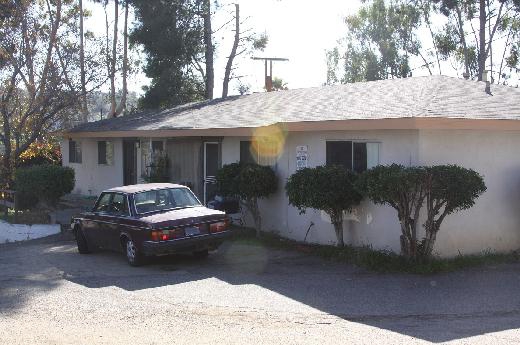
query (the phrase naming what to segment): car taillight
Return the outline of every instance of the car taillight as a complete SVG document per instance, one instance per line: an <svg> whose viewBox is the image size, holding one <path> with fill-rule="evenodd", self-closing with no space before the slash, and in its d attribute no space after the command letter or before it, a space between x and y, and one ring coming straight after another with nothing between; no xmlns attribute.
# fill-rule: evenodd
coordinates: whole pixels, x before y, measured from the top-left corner
<svg viewBox="0 0 520 345"><path fill-rule="evenodd" d="M210 232L213 233L225 231L228 227L229 223L229 220L226 218L225 220L210 224Z"/></svg>
<svg viewBox="0 0 520 345"><path fill-rule="evenodd" d="M185 236L182 229L174 229L172 230L153 230L151 233L151 237L152 241L165 241Z"/></svg>

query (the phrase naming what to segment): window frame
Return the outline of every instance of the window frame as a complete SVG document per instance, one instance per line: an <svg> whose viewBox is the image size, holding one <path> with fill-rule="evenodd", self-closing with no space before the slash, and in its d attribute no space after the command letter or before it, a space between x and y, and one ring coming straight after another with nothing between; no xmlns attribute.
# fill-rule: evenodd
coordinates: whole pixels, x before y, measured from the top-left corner
<svg viewBox="0 0 520 345"><path fill-rule="evenodd" d="M378 155L377 164L380 164L380 158L381 146L382 142L381 141L365 139L325 139L325 165L327 165L327 142L351 142L351 164L350 171L355 172L354 167L354 148L356 143L369 144L378 144ZM368 149L367 147L366 158L367 162L367 166L366 170L370 169L368 166Z"/></svg>
<svg viewBox="0 0 520 345"><path fill-rule="evenodd" d="M114 147L114 145L112 141L106 140L98 140L97 143L97 164L100 165L105 166L109 166L113 165ZM104 162L100 162L100 145L101 143L105 143Z"/></svg>
<svg viewBox="0 0 520 345"><path fill-rule="evenodd" d="M78 164L82 164L82 148L81 141L75 140L69 140L68 143L68 148L69 152L68 153L68 157L69 163ZM71 147L74 142L74 150L71 149ZM79 149L79 156L78 153L78 147Z"/></svg>
<svg viewBox="0 0 520 345"><path fill-rule="evenodd" d="M267 158L268 161L272 159L273 160L268 163L270 164L264 164L265 162L261 163L262 157L261 157L259 152L256 152L256 157L252 154L251 149L253 145L254 141L252 140L240 140L239 147L239 163L250 163L248 162L243 162L242 159L242 148L243 143L249 143L248 155L252 160L252 164L257 164L263 166L267 166L276 169L278 163L278 159L273 157Z"/></svg>

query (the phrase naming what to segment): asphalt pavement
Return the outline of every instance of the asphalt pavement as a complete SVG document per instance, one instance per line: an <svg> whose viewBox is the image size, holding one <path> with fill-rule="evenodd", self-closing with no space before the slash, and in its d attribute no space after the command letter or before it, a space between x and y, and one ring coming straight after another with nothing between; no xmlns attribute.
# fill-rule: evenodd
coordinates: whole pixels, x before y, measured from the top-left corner
<svg viewBox="0 0 520 345"><path fill-rule="evenodd" d="M145 266L136 268L128 266L122 254L101 252L85 255L78 254L74 242L62 235L18 244L0 245L0 344L217 344L281 344L421 344L438 343L461 344L520 344L520 264L491 266L438 275L378 274L349 265L332 262L297 252L229 242L203 260L184 255L156 259Z"/></svg>

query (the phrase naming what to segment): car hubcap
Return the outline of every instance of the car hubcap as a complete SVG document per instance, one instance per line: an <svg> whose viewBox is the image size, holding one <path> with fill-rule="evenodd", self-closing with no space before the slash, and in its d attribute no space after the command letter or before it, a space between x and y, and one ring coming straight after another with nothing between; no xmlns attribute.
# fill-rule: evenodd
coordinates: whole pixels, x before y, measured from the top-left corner
<svg viewBox="0 0 520 345"><path fill-rule="evenodd" d="M130 261L134 261L135 260L136 250L134 245L132 241L130 240L128 240L126 245L127 255L127 256Z"/></svg>

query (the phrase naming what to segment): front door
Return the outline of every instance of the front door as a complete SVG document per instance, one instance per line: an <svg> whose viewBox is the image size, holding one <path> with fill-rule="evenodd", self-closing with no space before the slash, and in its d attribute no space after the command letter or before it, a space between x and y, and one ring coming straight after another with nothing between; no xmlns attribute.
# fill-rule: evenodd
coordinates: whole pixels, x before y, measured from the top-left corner
<svg viewBox="0 0 520 345"><path fill-rule="evenodd" d="M214 198L217 191L216 177L217 171L220 166L219 161L219 143L215 142L205 142L204 145L204 203L205 205Z"/></svg>
<svg viewBox="0 0 520 345"><path fill-rule="evenodd" d="M134 140L123 141L123 184L128 185L137 184L137 158L136 141Z"/></svg>

